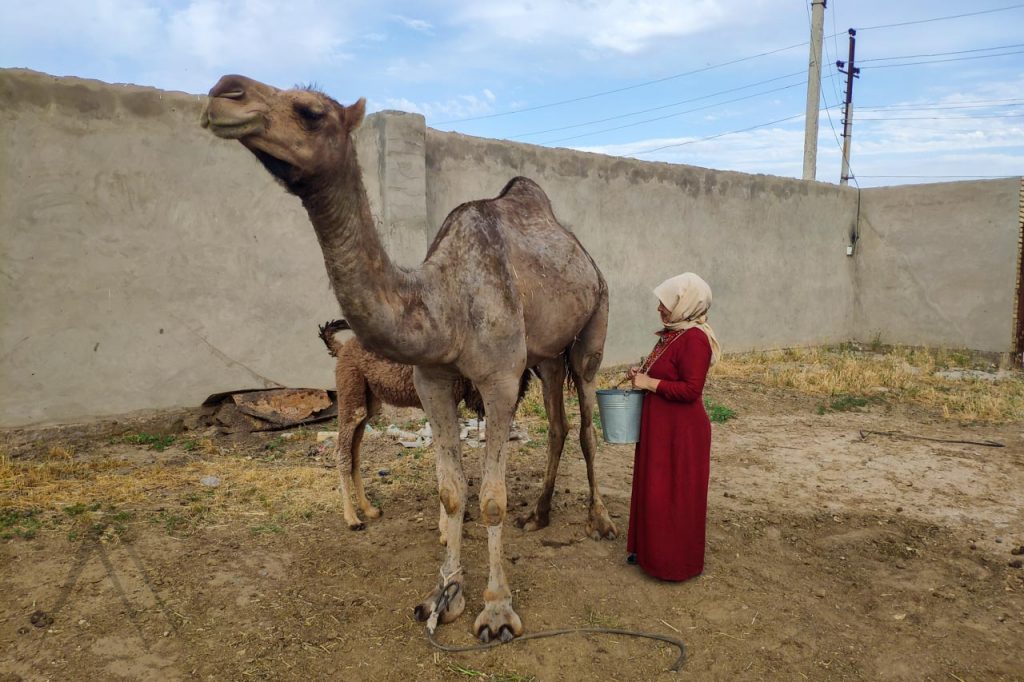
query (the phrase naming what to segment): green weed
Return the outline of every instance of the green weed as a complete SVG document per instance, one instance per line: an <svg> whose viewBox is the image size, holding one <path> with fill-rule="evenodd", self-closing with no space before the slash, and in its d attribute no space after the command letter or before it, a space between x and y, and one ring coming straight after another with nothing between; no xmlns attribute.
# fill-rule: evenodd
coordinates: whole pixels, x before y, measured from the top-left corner
<svg viewBox="0 0 1024 682"><path fill-rule="evenodd" d="M41 521L38 510L29 510L23 511L12 509L0 509L0 538L5 540L17 537L24 539L33 539L41 525Z"/></svg>
<svg viewBox="0 0 1024 682"><path fill-rule="evenodd" d="M856 396L847 394L841 394L831 398L828 405L828 409L832 411L851 411L867 406L870 401L866 398Z"/></svg>
<svg viewBox="0 0 1024 682"><path fill-rule="evenodd" d="M63 508L63 512L69 516L74 517L79 516L87 512L91 512L98 511L101 507L101 503L96 502L89 504L81 503L77 503Z"/></svg>
<svg viewBox="0 0 1024 682"><path fill-rule="evenodd" d="M164 450L175 442L177 436L171 435L162 435L141 433L135 434L127 434L121 437L122 443L148 446L151 449L160 452Z"/></svg>
<svg viewBox="0 0 1024 682"><path fill-rule="evenodd" d="M710 420L714 423L723 423L737 416L735 410L708 398L704 398L704 404Z"/></svg>

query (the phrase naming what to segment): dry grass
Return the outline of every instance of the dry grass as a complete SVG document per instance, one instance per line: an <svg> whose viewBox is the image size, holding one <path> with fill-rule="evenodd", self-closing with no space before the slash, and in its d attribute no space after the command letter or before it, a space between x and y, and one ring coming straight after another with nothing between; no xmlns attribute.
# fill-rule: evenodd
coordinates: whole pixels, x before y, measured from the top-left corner
<svg viewBox="0 0 1024 682"><path fill-rule="evenodd" d="M273 532L277 521L324 511L338 513L340 506L336 470L327 471L304 456L312 435L305 432L289 445L279 437L252 450L223 452L210 440L184 441L173 446L187 454L185 461L163 463L162 457L143 465L114 456L125 443L111 441L111 451L78 454L73 445L53 441L39 456L15 460L0 452L0 508L20 513L67 513L67 509L102 502L105 510L129 508L187 517L198 523L213 523L218 518L236 516L251 518L268 532ZM1024 377L1018 372L1004 374L994 381L975 378L948 379L935 373L948 368L971 368L977 364L968 353L899 348L882 353L843 347L754 353L727 357L714 369L712 378L721 377L833 399L843 397L859 405L866 399L894 404L909 403L934 409L952 421L999 423L1024 421ZM427 448L402 451L388 460L389 474L372 488L385 504L393 497L405 496L413 489L431 490L435 482L433 451ZM517 419L528 425L532 441L523 447L543 447L546 424L539 381L533 384L521 404ZM614 386L622 377L623 367L605 369L598 383L603 387ZM567 392L567 415L576 422L575 394ZM217 486L204 486L200 480L210 475L220 480ZM364 471L364 476L376 478L377 471ZM363 446L373 448L371 438Z"/></svg>
<svg viewBox="0 0 1024 682"><path fill-rule="evenodd" d="M226 457L176 465L128 466L123 462L102 457L78 460L11 461L10 457L0 456L0 506L17 509L56 510L97 501L113 507L150 504L167 496L187 494L191 491L204 493L203 503L213 511L238 507L270 513L289 514L336 506L335 479L318 466L269 463L237 457ZM208 476L216 477L221 482L215 487L201 485L200 480Z"/></svg>
<svg viewBox="0 0 1024 682"><path fill-rule="evenodd" d="M967 377L955 379L938 376L936 372L951 369L968 369L984 365L962 351L936 351L912 348L892 348L885 353L867 352L848 347L785 350L725 357L714 370L714 375L748 381L822 397L855 396L890 402L905 402L935 409L948 419L966 422L1004 423L1024 420L1024 378L1018 371L993 380Z"/></svg>

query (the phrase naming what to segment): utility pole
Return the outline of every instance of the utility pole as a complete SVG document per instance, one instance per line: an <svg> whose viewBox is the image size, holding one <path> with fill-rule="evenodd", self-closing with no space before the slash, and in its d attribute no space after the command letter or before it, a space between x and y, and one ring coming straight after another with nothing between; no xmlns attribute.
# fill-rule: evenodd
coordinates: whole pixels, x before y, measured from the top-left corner
<svg viewBox="0 0 1024 682"><path fill-rule="evenodd" d="M816 179L816 163L819 123L819 109L821 78L821 63L824 15L827 0L812 0L811 34L805 124L805 135L803 169L803 180L812 180Z"/></svg>
<svg viewBox="0 0 1024 682"><path fill-rule="evenodd" d="M860 68L855 67L855 44L856 29L848 29L849 37L849 53L848 62L837 61L836 65L841 73L847 76L844 116L843 123L843 137L842 162L840 184L847 185L850 178L850 170L849 163L852 134L852 119L853 115L852 98L854 79L859 77Z"/></svg>

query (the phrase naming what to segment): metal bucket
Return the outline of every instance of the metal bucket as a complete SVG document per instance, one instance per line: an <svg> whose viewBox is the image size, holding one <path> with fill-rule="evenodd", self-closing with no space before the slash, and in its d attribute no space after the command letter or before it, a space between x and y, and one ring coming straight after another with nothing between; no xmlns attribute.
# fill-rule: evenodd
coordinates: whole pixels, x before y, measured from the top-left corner
<svg viewBox="0 0 1024 682"><path fill-rule="evenodd" d="M638 442L640 433L641 411L644 391L636 390L604 389L597 391L597 400L601 421L604 440L610 443L621 443L625 444Z"/></svg>

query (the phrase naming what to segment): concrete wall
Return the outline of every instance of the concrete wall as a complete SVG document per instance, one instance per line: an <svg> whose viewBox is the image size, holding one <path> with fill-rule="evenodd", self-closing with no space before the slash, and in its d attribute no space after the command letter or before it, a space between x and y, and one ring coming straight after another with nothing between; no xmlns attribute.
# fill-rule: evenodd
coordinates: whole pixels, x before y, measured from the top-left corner
<svg viewBox="0 0 1024 682"><path fill-rule="evenodd" d="M659 322L652 289L664 279L688 270L701 274L713 288L714 302L710 320L727 352L834 342L849 339L853 329L853 262L844 252L856 219L857 191L832 185L617 158L565 150L556 150L427 130L427 215L435 231L451 209L468 199L495 196L512 176L524 175L538 180L547 193L561 222L574 231L602 269L610 285L611 314L605 363L630 363L649 351Z"/></svg>
<svg viewBox="0 0 1024 682"><path fill-rule="evenodd" d="M271 385L330 386L333 364L317 335L316 323L339 316L316 238L298 199L286 194L240 144L216 139L197 125L205 97L45 75L23 70L0 70L0 270L4 279L0 302L0 426L116 414L147 408L196 405L213 392ZM385 214L379 178L388 156L372 115L357 140L375 215ZM423 259L426 242L383 229L397 261L411 264ZM401 207L388 207L397 225L404 219Z"/></svg>
<svg viewBox="0 0 1024 682"><path fill-rule="evenodd" d="M204 97L131 86L117 86L20 70L0 70L0 386L0 427L119 414L135 410L195 405L213 392L266 385L330 386L333 364L316 335L316 324L339 315L313 231L298 200L286 194L238 143L216 139L197 125ZM833 185L629 160L462 136L425 129L422 116L389 112L368 116L356 140L370 202L389 253L402 266L416 265L448 212L463 201L493 196L516 174L534 178L548 191L556 213L593 254L610 284L612 311L605 363L629 363L650 349L657 321L651 288L668 276L690 269L704 275L716 293L712 319L727 352L881 337L884 341L1010 350L1013 312L1018 181L865 190L860 196L860 240L854 258L844 255L858 217L858 191Z"/></svg>
<svg viewBox="0 0 1024 682"><path fill-rule="evenodd" d="M862 192L859 241L856 268L855 338L866 341L878 337L883 343L967 348L986 351L1007 352L1013 350L1020 231L1018 213L1022 187L1020 178L868 189Z"/></svg>

